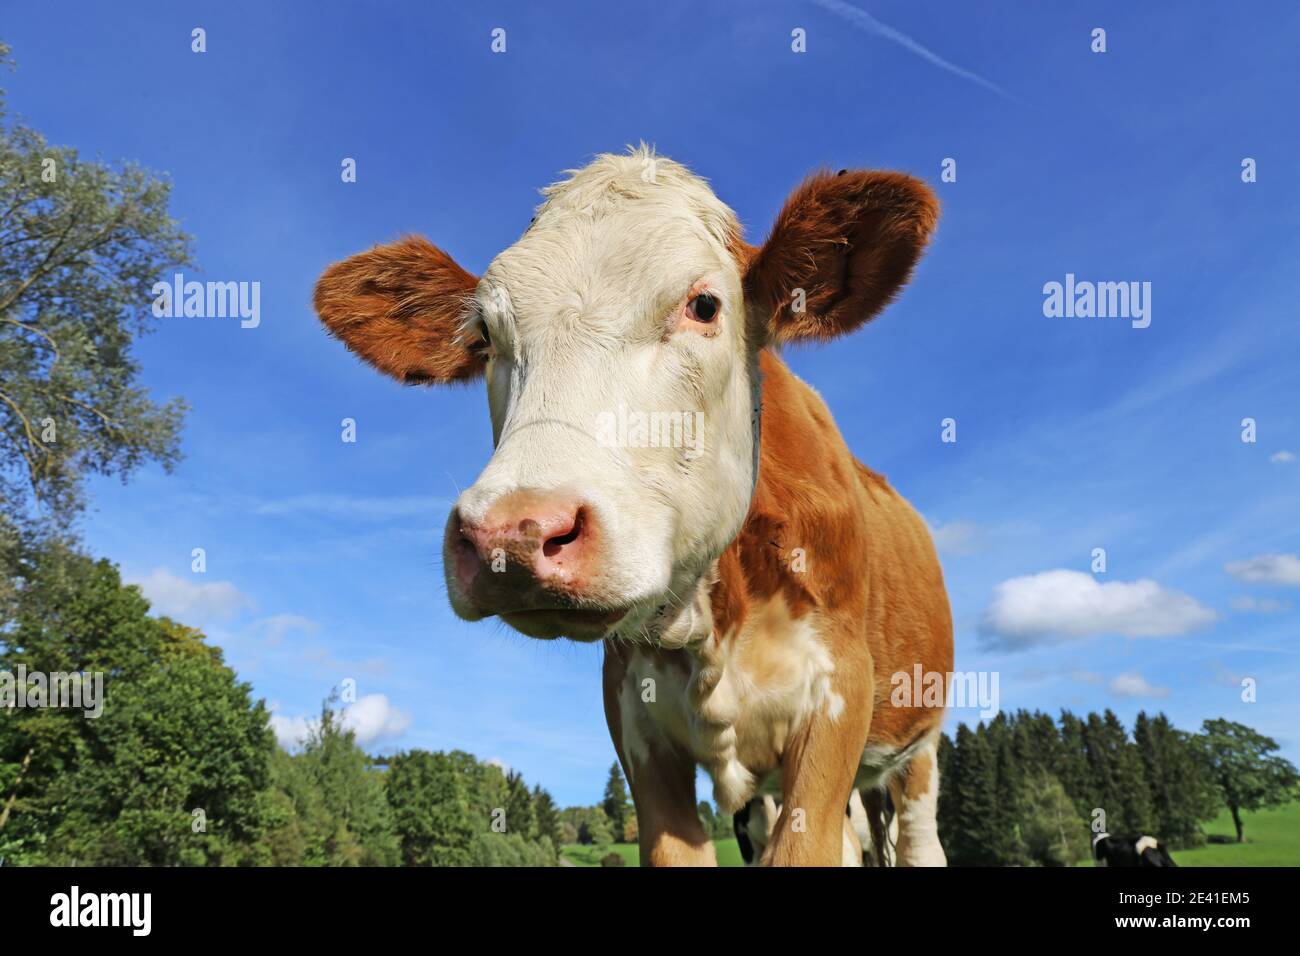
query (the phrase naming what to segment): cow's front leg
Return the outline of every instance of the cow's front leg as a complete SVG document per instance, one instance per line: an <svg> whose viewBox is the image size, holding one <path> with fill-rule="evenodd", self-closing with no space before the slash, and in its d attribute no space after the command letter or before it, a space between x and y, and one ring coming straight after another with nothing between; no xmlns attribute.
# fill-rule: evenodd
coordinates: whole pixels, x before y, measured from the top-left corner
<svg viewBox="0 0 1300 956"><path fill-rule="evenodd" d="M636 653L620 645L607 645L604 664L604 706L611 737L630 787L637 817L641 866L716 866L714 847L699 818L696 801L694 760L664 736L643 709L639 676L628 665Z"/></svg>
<svg viewBox="0 0 1300 956"><path fill-rule="evenodd" d="M763 859L764 866L840 866L844 862L846 821L845 810L867 738L871 715L871 693L863 693L840 704L838 698L832 696L811 717L782 759L783 805L771 843Z"/></svg>

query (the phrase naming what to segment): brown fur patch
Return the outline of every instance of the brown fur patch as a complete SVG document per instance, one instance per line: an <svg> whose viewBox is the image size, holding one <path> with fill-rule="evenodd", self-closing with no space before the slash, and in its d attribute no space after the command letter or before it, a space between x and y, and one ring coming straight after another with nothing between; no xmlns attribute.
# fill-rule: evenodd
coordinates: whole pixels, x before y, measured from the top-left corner
<svg viewBox="0 0 1300 956"><path fill-rule="evenodd" d="M459 266L451 257L421 237L410 237L357 254L326 269L315 286L314 307L327 329L357 355L381 371L407 384L465 381L481 375L486 364L482 352L461 341L460 327L468 300L479 280Z"/></svg>
<svg viewBox="0 0 1300 956"><path fill-rule="evenodd" d="M939 562L924 521L882 476L853 459L822 400L770 351L760 352L763 411L758 482L742 531L718 560L718 581L710 594L718 638L736 636L746 618L778 594L796 619L815 611L825 623L825 639L837 664L835 683L845 697L874 687L869 743L902 749L941 723L943 708L895 707L890 700L892 674L911 671L918 661L926 671L950 672L953 658L951 616ZM801 551L803 571L794 570L796 549Z"/></svg>
<svg viewBox="0 0 1300 956"><path fill-rule="evenodd" d="M877 315L906 283L938 220L938 199L921 181L901 173L857 170L814 174L789 196L765 244L752 256L739 240L735 251L745 273L746 296L757 320L773 341L824 340L853 330ZM805 290L805 312L794 311L795 289Z"/></svg>

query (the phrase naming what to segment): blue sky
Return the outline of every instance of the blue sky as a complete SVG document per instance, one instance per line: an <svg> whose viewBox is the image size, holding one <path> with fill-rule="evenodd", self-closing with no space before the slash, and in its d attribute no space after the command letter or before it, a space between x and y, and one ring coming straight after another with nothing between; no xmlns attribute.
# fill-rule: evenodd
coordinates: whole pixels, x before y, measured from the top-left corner
<svg viewBox="0 0 1300 956"><path fill-rule="evenodd" d="M324 335L309 306L313 281L329 262L406 232L422 232L478 272L527 225L539 188L596 154L643 140L708 177L757 242L790 189L812 168L866 166L907 170L932 182L945 207L937 238L902 299L856 336L787 357L827 400L856 455L888 476L935 527L955 613L958 669L998 671L1002 708L1164 710L1180 727L1227 715L1277 737L1292 760L1300 758L1300 557L1300 337L1296 330L1300 130L1294 122L1300 8L1288 3L1185 9L1183 4L1025 4L1016 9L857 0L865 19L834 0L732 4L658 0L649 4L487 3L195 4L5 4L0 29L20 67L5 78L10 108L57 143L170 173L175 214L195 237L200 279L261 282L261 326L216 319L164 319L138 349L151 390L191 401L180 470L94 483L85 537L186 622L203 627L289 728L348 677L367 707L355 717L372 750L459 747L518 768L567 803L597 800L612 754L600 709L598 648L528 641L494 624L464 625L445 606L438 546L448 504L488 460L491 440L482 388L405 389L376 375ZM1086 280L1151 282L1151 327L1136 330L1124 319L1045 318L1042 286L1069 273ZM207 574L190 574L192 548L207 549ZM357 159L358 182L340 182L342 158ZM1107 53L1090 52L1092 28L1107 29ZM208 52L190 52L193 27L206 28ZM1107 572L1090 574L1092 549L1106 548ZM940 442L940 420L957 420L957 442ZM1242 183L1242 158L1257 160L1258 182ZM939 182L942 160L957 160L957 182ZM1241 678L1257 680L1257 702L1241 701ZM807 53L791 52L792 29L807 30ZM357 420L357 443L339 440L345 417ZM506 29L506 53L489 50L493 28ZM1244 417L1257 420L1257 442L1241 441Z"/></svg>

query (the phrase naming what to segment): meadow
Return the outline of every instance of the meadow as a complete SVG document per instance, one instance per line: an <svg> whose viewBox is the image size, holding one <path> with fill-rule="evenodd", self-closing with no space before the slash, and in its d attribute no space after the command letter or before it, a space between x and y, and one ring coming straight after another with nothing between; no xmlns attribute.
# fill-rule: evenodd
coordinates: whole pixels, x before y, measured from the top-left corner
<svg viewBox="0 0 1300 956"><path fill-rule="evenodd" d="M1204 830L1211 842L1195 849L1175 851L1171 854L1178 865L1186 867L1241 867L1300 866L1300 801L1282 807L1256 812L1243 812L1244 831L1247 842L1243 844L1232 843L1235 833L1230 814L1225 810L1204 826ZM600 866L600 859L612 851L623 857L625 866L639 866L636 844L617 844L601 847L572 844L562 847L562 858L573 866L583 867ZM714 842L720 866L743 866L735 838ZM1079 865L1089 866L1088 860Z"/></svg>

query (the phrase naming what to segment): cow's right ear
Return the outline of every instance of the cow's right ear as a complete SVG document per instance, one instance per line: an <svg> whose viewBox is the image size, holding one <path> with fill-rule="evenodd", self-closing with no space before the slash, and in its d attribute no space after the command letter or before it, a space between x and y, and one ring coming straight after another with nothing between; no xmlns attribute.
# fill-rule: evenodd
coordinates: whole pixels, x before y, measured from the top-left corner
<svg viewBox="0 0 1300 956"><path fill-rule="evenodd" d="M486 361L484 351L476 341L467 341L462 326L478 280L437 247L420 237L410 237L371 249L328 267L318 281L314 293L314 308L327 329L357 355L382 372L408 384L467 381L483 373Z"/></svg>

